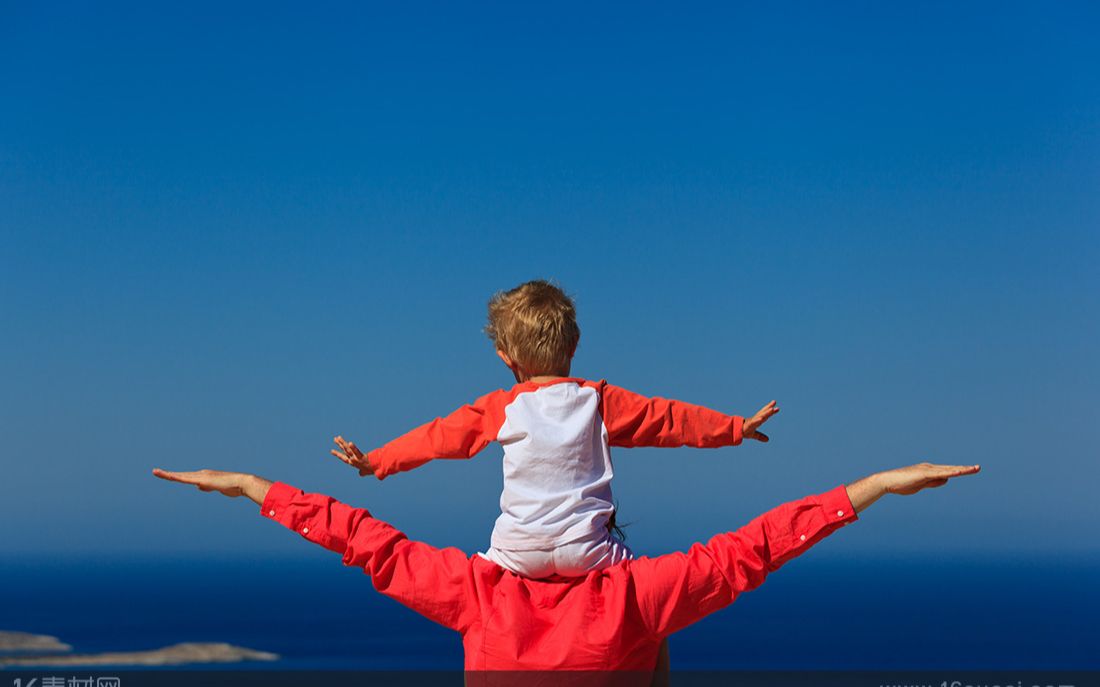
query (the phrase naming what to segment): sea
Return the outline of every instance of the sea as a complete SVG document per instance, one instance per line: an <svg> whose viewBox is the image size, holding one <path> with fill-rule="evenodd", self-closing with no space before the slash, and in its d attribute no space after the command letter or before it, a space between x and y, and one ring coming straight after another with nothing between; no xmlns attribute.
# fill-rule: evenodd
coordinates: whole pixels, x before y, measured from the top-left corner
<svg viewBox="0 0 1100 687"><path fill-rule="evenodd" d="M1100 662L1100 557L1028 554L966 557L921 555L850 560L820 556L797 561L772 574L759 589L743 595L729 607L675 634L669 642L673 670L837 670L896 669L1099 670ZM240 669L361 671L454 670L462 665L460 636L423 618L376 592L361 570L343 567L339 557L321 550L320 555L302 558L62 557L48 559L0 557L0 629L54 635L80 653L153 649L181 642L223 642L278 654L278 661L239 664Z"/></svg>

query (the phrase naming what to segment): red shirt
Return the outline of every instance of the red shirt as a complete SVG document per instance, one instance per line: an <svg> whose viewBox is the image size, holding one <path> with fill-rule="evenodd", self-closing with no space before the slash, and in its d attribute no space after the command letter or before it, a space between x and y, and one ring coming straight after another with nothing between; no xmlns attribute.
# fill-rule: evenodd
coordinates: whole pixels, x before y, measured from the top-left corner
<svg viewBox="0 0 1100 687"><path fill-rule="evenodd" d="M653 671L662 639L733 602L739 593L758 587L770 573L840 527L858 518L844 487L777 506L736 531L716 535L705 544L694 543L688 551L634 559L583 577L534 580L520 577L477 555L471 557L454 547L441 549L409 539L394 527L371 516L366 509L351 507L322 494L307 494L282 482L273 484L261 507L262 514L301 534L304 538L343 555L344 565L364 568L377 590L426 617L462 634L466 671L515 670Z"/></svg>

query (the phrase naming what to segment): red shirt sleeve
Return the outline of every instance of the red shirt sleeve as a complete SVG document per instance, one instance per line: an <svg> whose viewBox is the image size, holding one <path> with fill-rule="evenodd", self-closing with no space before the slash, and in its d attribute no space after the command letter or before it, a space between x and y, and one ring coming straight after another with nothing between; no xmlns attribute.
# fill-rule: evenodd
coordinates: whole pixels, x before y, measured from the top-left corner
<svg viewBox="0 0 1100 687"><path fill-rule="evenodd" d="M695 544L688 551L651 558L639 558L630 563L641 616L652 632L659 636L667 636L732 603L740 593L754 589L772 572L845 524L859 519L843 485L828 492L786 503L757 517L739 530L714 536L707 544Z"/></svg>
<svg viewBox="0 0 1100 687"><path fill-rule="evenodd" d="M608 432L610 445L625 447L669 447L688 446L704 448L738 445L742 440L743 417L727 415L705 407L680 401L656 397L647 397L607 383L602 386L602 406L603 420Z"/></svg>
<svg viewBox="0 0 1100 687"><path fill-rule="evenodd" d="M368 452L367 458L377 479L382 479L396 472L412 470L434 459L457 459L470 458L495 440L504 421L504 391L498 390L481 397L471 404L464 405L445 417L439 417L418 427L378 448Z"/></svg>
<svg viewBox="0 0 1100 687"><path fill-rule="evenodd" d="M271 486L261 507L262 515L296 531L306 539L343 555L344 565L363 568L377 590L433 621L463 633L470 625L477 610L475 589L471 581L469 559L457 548L438 549L424 543L409 540L406 535L387 523L376 519L365 509L352 507L321 494L305 493L285 483L277 482Z"/></svg>

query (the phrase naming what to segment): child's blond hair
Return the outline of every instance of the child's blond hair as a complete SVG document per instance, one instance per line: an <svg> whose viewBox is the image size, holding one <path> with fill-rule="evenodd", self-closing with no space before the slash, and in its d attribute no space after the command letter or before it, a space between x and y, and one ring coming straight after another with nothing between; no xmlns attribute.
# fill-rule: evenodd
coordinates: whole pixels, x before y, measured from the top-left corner
<svg viewBox="0 0 1100 687"><path fill-rule="evenodd" d="M580 336L573 300L559 287L545 280L532 280L507 291L495 293L488 303L488 322L484 330L497 349L503 351L530 376L567 374Z"/></svg>

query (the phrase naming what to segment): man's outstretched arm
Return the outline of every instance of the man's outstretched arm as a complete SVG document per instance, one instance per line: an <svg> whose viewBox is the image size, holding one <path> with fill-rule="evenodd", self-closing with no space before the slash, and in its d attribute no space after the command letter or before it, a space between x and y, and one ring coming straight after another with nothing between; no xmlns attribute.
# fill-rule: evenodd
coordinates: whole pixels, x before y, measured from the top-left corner
<svg viewBox="0 0 1100 687"><path fill-rule="evenodd" d="M254 475L208 470L189 472L172 472L156 469L153 474L163 479L194 485L204 491L215 491L231 497L244 496L261 505L261 514L300 534L305 539L341 554L345 565L362 568L370 577L377 590L433 621L460 632L469 626L476 609L469 601L471 591L468 577L469 561L465 554L454 548L438 549L422 542L412 541L394 527L373 517L365 508L354 508L322 494L305 493L285 483L274 483Z"/></svg>
<svg viewBox="0 0 1100 687"><path fill-rule="evenodd" d="M950 478L977 473L979 466L947 466L922 464L879 473L824 493L783 504L756 518L740 529L715 536L706 544L695 544L688 551L632 561L631 566L641 616L657 636L666 636L732 603L738 595L762 584L766 576L841 527L857 519L857 514L888 493L906 495L945 484Z"/></svg>

